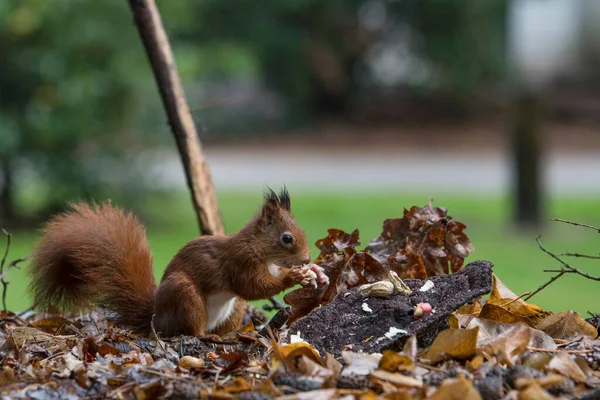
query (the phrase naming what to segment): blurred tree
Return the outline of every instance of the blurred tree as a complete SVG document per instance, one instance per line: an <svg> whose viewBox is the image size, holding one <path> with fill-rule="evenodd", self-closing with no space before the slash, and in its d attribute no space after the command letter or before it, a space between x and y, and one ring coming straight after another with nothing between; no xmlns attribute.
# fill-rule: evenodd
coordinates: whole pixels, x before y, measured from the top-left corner
<svg viewBox="0 0 600 400"><path fill-rule="evenodd" d="M131 129L140 105L136 97L144 80L151 80L137 36L124 2L91 2L72 0L55 3L42 0L0 2L0 52L4 58L0 66L0 167L2 171L2 220L14 219L16 210L15 171L27 174L28 182L37 181L35 197L44 197L39 205L47 212L63 207L66 199L102 194L114 194L125 188L135 189L136 180L126 174L109 174L115 162L135 152L146 143L146 137ZM122 179L121 185L113 179Z"/></svg>
<svg viewBox="0 0 600 400"><path fill-rule="evenodd" d="M453 104L471 104L485 86L503 73L504 0L332 0L254 1L180 0L176 2L161 1L159 5L192 107L219 100L206 90L206 82L258 81L280 96L272 103L284 111L266 122L271 126L297 126L324 116L351 117L360 109L375 103L361 93L380 93L392 88L407 88L420 97L443 97ZM11 0L0 2L0 50L4 60L0 64L0 211L3 219L13 219L21 204L38 207L38 215L64 207L65 200L81 197L135 197L147 182L135 156L159 142L172 145L150 70L124 1L92 2L81 0ZM239 107L227 114L221 106L198 114L212 129L221 132L236 126L249 129ZM251 93L246 104L259 103Z"/></svg>
<svg viewBox="0 0 600 400"><path fill-rule="evenodd" d="M520 226L526 228L539 227L542 221L543 211L543 201L541 167L543 128L543 117L541 96L539 93L522 91L516 97L513 104L512 136L513 170L513 177L515 197L514 202L514 220Z"/></svg>

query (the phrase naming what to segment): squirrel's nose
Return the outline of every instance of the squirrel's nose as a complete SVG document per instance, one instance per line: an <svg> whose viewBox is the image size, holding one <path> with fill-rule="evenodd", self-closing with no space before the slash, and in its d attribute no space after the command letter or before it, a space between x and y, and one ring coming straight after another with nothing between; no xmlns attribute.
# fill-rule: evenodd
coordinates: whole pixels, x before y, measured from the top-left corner
<svg viewBox="0 0 600 400"><path fill-rule="evenodd" d="M308 256L304 258L303 263L303 264L307 264L310 263L311 259L310 255L308 255Z"/></svg>

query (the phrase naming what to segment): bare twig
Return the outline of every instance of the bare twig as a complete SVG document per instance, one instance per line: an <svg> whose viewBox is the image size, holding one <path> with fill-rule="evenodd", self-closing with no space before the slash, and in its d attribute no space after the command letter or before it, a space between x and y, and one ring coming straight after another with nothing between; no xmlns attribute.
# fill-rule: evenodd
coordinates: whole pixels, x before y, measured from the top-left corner
<svg viewBox="0 0 600 400"><path fill-rule="evenodd" d="M600 259L600 255L587 255L578 253L574 253L567 252L559 254L559 256L563 256L574 257L583 258L596 259Z"/></svg>
<svg viewBox="0 0 600 400"><path fill-rule="evenodd" d="M551 221L560 222L573 225L587 228L595 230L599 233L600 233L600 228L598 227L586 224L575 222L559 218L552 218Z"/></svg>
<svg viewBox="0 0 600 400"><path fill-rule="evenodd" d="M600 281L600 277L597 277L584 272L574 267L567 263L558 256L547 249L543 245L541 241L541 236L538 236L536 240L540 249L547 254L553 258L561 263L563 267L559 269L544 270L544 272L548 272L557 273L523 300L527 300L526 301L544 289L559 278L568 273L573 273L594 281Z"/></svg>
<svg viewBox="0 0 600 400"><path fill-rule="evenodd" d="M2 284L2 299L3 309L6 313L7 309L6 302L7 287L9 282L5 281L4 276L4 268L5 264L10 248L12 240L12 234L8 232L4 229L1 230L7 237L7 243L3 258L0 264L0 277L1 275L0 281ZM7 270L8 272L8 267Z"/></svg>
<svg viewBox="0 0 600 400"><path fill-rule="evenodd" d="M203 337L197 337L198 340L207 343L221 345L239 345L240 343L239 341L235 340L220 340L209 336L205 336Z"/></svg>
<svg viewBox="0 0 600 400"><path fill-rule="evenodd" d="M501 305L501 307L506 307L511 304L531 294L530 292L527 292L523 293L519 296L515 298L510 300L507 302Z"/></svg>
<svg viewBox="0 0 600 400"><path fill-rule="evenodd" d="M595 351L594 349L581 350L577 350L555 349L542 349L544 348L529 347L528 345L527 350L532 351L541 352L554 353L558 353L565 352L571 354L584 354L589 353Z"/></svg>
<svg viewBox="0 0 600 400"><path fill-rule="evenodd" d="M13 268L20 269L20 268L19 264L22 262L28 261L32 256L30 254L30 256L19 258L15 260L14 260L7 264L5 269L4 270L0 269L0 279L3 279L10 269Z"/></svg>
<svg viewBox="0 0 600 400"><path fill-rule="evenodd" d="M185 171L200 229L203 234L214 235L224 234L224 229L210 172L204 156L192 115L188 106L167 35L162 24L162 20L154 0L128 0L137 26L154 73L171 129L176 141Z"/></svg>
<svg viewBox="0 0 600 400"><path fill-rule="evenodd" d="M157 341L157 346L159 346L163 352L164 355L167 360L169 360L169 357L166 349L164 345L159 338L157 332L156 333L154 322L155 318L155 314L153 314L151 320L151 329L156 341Z"/></svg>

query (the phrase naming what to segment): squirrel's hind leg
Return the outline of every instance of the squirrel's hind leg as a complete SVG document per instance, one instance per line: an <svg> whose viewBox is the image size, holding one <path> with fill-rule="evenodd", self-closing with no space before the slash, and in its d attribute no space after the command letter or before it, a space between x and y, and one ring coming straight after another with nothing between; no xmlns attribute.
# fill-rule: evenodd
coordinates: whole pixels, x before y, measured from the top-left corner
<svg viewBox="0 0 600 400"><path fill-rule="evenodd" d="M183 273L175 272L164 278L157 291L155 303L155 330L165 337L170 337L178 335L182 335L200 336L205 334L207 316L204 302L202 297L189 277Z"/></svg>
<svg viewBox="0 0 600 400"><path fill-rule="evenodd" d="M222 336L241 327L243 319L245 308L245 301L237 297L232 311L229 316L223 323L216 327L215 332L217 335Z"/></svg>

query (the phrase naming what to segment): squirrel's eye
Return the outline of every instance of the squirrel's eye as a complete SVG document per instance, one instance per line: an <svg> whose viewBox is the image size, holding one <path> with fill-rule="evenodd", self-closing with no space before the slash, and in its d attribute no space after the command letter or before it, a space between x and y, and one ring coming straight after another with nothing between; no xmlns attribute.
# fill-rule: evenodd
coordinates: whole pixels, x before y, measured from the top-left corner
<svg viewBox="0 0 600 400"><path fill-rule="evenodd" d="M281 239L283 243L290 244L294 241L293 240L292 236L288 234L283 234L285 235L282 235Z"/></svg>

